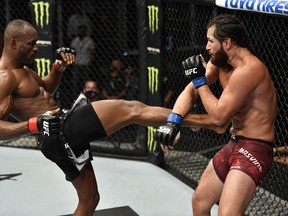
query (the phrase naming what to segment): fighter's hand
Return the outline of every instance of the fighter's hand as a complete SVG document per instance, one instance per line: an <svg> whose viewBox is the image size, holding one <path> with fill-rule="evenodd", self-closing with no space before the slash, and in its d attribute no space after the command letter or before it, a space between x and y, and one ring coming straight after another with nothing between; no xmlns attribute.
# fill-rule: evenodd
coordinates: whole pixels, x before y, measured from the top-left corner
<svg viewBox="0 0 288 216"><path fill-rule="evenodd" d="M160 144L161 148L164 152L168 152L172 150L174 150L174 144L175 146L178 142L180 138L180 131L179 131L176 136L174 140L173 141L172 145L166 145Z"/></svg>
<svg viewBox="0 0 288 216"><path fill-rule="evenodd" d="M166 124L159 127L157 129L155 136L157 143L161 144L162 149L165 150L169 150L173 149L173 145L177 142L175 142L176 137L180 131L181 126L183 117L178 114L174 113L170 113L168 116L166 123Z"/></svg>
<svg viewBox="0 0 288 216"><path fill-rule="evenodd" d="M196 89L202 86L207 84L207 81L205 75L206 70L204 66L205 64L204 58L200 55L195 55L191 57L190 57L182 62L182 65L184 69L185 75L186 76L192 79L192 82L194 86Z"/></svg>
<svg viewBox="0 0 288 216"><path fill-rule="evenodd" d="M55 116L54 114L56 114L57 110L59 111L59 109L55 110L56 111L49 111L38 117L31 117L28 122L28 127L31 134L37 134L41 133L43 137L50 138L58 136L61 132L61 129L62 125L61 120L59 116Z"/></svg>
<svg viewBox="0 0 288 216"><path fill-rule="evenodd" d="M63 72L66 68L69 65L74 63L76 54L75 50L67 47L61 47L56 50L56 59L54 63L53 62L53 67L56 71Z"/></svg>

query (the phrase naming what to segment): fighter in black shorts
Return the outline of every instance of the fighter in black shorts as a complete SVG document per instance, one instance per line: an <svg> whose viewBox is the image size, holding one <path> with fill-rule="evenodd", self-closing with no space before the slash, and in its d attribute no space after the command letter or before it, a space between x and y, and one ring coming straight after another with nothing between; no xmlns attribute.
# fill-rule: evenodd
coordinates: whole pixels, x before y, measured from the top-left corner
<svg viewBox="0 0 288 216"><path fill-rule="evenodd" d="M52 97L59 85L63 72L67 66L73 64L75 57L73 50L66 48L59 48L56 53L57 58L48 76L41 78L26 65L32 65L38 50L37 43L38 35L35 29L30 23L18 19L10 22L7 26L4 33L4 46L0 64L0 84L1 88L0 95L0 139L6 139L21 135L29 132L36 135L41 146L41 150L45 156L56 163L64 172L67 180L71 181L77 192L79 199L74 215L92 215L100 199L95 176L91 162L91 156L89 142L110 135L124 126L131 124L138 124L146 126L158 126L164 123L167 116L172 110L160 107L149 106L137 101L113 100L102 100L93 102L89 104L83 104L81 99L68 113L63 112ZM223 128L215 126L208 115L196 115L188 114L183 121L183 126L198 126L212 129L218 132L223 132ZM19 121L19 123L4 121L9 114Z"/></svg>
<svg viewBox="0 0 288 216"><path fill-rule="evenodd" d="M41 147L42 153L49 159L57 164L62 170L65 174L66 180L73 181L80 173L84 166L92 160L92 156L90 150L90 142L94 140L100 139L107 136L107 135L100 121L91 104L87 104L80 107L76 110L72 110L66 115L64 120L63 125L62 133L58 136L48 138L43 136L39 136L38 141ZM85 96L81 94L82 98L85 98Z"/></svg>

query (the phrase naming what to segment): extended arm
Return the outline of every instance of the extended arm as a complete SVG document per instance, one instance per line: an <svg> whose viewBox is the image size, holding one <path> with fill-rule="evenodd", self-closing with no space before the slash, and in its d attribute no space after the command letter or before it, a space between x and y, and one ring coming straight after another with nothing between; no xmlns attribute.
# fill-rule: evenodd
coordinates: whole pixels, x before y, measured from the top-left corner
<svg viewBox="0 0 288 216"><path fill-rule="evenodd" d="M215 131L216 133L221 134L225 133L230 123L229 121L228 123L221 125L216 125L213 120L209 114L194 114L190 113L186 115L182 122L182 127L189 127L194 128L192 127L199 128L203 128Z"/></svg>
<svg viewBox="0 0 288 216"><path fill-rule="evenodd" d="M29 132L27 125L28 125L27 121L18 123L10 122L2 120L0 120L0 140L9 139L13 138L17 136L23 135Z"/></svg>

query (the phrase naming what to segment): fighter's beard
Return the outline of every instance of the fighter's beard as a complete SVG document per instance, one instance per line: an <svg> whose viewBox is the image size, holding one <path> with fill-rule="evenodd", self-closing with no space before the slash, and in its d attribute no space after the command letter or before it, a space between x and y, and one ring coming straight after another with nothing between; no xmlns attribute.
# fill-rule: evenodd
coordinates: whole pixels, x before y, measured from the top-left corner
<svg viewBox="0 0 288 216"><path fill-rule="evenodd" d="M227 65L228 63L228 57L226 53L225 53L223 49L222 49L218 52L214 54L216 55L212 56L211 55L211 60L212 64L213 64L218 67L223 67Z"/></svg>

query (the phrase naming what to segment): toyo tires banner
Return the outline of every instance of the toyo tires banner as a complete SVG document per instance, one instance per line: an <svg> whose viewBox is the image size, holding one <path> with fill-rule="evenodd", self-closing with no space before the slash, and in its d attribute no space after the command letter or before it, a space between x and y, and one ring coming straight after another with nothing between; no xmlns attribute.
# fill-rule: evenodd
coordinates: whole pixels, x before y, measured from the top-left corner
<svg viewBox="0 0 288 216"><path fill-rule="evenodd" d="M220 7L224 7L229 9L238 10L243 10L257 12L272 14L283 15L288 15L288 0L216 0L216 5Z"/></svg>

